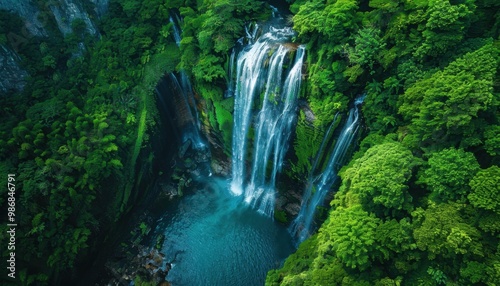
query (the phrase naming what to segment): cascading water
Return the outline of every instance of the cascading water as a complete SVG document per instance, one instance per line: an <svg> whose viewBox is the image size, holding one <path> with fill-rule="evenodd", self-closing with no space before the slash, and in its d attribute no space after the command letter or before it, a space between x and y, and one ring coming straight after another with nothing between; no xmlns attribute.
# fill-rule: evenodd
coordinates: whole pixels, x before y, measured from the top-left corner
<svg viewBox="0 0 500 286"><path fill-rule="evenodd" d="M331 154L326 167L320 176L313 178L313 173L319 157L322 152L324 146L325 140L330 132L331 126L325 135L321 146L310 174L303 197L301 208L298 215L290 226L289 230L292 236L296 236L299 243L305 240L310 234L312 230L312 225L317 206L323 202L327 194L337 179L337 174L342 164L347 151L351 144L357 132L359 125L359 111L358 106L363 102L364 96L355 100L354 107L350 109L348 117L343 127ZM312 190L315 190L314 195Z"/></svg>
<svg viewBox="0 0 500 286"><path fill-rule="evenodd" d="M237 42L236 46L232 48L231 54L229 59L228 72L227 89L224 95L225 99L233 96L235 92L236 86L235 74L236 64L236 55L241 49L244 45L245 39L249 45L253 44L257 38L257 33L261 30L259 25L257 23L249 24L245 25L245 31L246 37L241 37Z"/></svg>
<svg viewBox="0 0 500 286"><path fill-rule="evenodd" d="M230 57L228 69L227 89L224 95L225 99L233 96L235 87L234 85L235 81L234 76L234 69L236 54L236 49L234 48L233 47Z"/></svg>
<svg viewBox="0 0 500 286"><path fill-rule="evenodd" d="M182 137L181 144L190 141L194 149L199 150L206 148L206 145L200 134L197 123L197 119L193 115L190 104L186 95L185 90L175 73L169 73L164 79L164 80L168 87L161 92L157 89L157 94L161 97L166 95L172 97L170 98L171 104L175 105L176 122L179 129L182 130Z"/></svg>
<svg viewBox="0 0 500 286"><path fill-rule="evenodd" d="M244 199L260 211L271 216L274 209L274 184L285 155L291 131L296 119L298 94L302 75L301 71L305 47L287 43L294 33L290 28L279 28L257 29L255 24L246 38L242 38L234 51L234 63L228 86L228 96L233 96L235 102L233 142L233 182L213 176L199 176L195 183L185 188L185 194L177 205L173 204L164 216L164 221L159 224L157 231L163 233L165 238L161 251L171 267L166 279L174 285L234 285L243 286L264 285L267 271L279 267L284 259L294 250L292 238L286 228L251 208L240 206ZM245 172L245 159L249 160L248 166L252 169ZM182 96L178 95L176 101L183 103Z"/></svg>
<svg viewBox="0 0 500 286"><path fill-rule="evenodd" d="M196 101L194 97L194 93L191 84L187 75L184 70L180 70L178 74L170 73L170 76L174 78L173 80L179 87L181 91L184 98L183 106L187 107L185 111L192 118L191 120L192 126L185 128L184 132L186 137L185 140L190 139L195 149L200 150L206 148L206 144L200 135L199 131L200 123L196 106ZM174 39L178 47L180 47L181 35L180 25L179 24L181 20L178 14L172 11L171 15L169 19L172 24L174 33L173 32Z"/></svg>
<svg viewBox="0 0 500 286"><path fill-rule="evenodd" d="M233 80L229 80L228 89L232 87L233 93L227 93L235 99L234 118L240 124L235 127L235 150L241 150L233 153L239 158L241 164L236 163L241 182L239 186L239 196L233 196L227 179L214 176L196 175L189 186L183 188L184 196L176 202L169 205L155 232L163 234L165 239L160 252L166 255L164 263L159 269L169 269L166 279L174 285L264 285L268 271L281 265L282 261L294 250L292 238L286 228L249 207L240 207L244 197L250 197L249 203L271 215L274 208L274 182L281 165L297 111L297 97L300 85L302 61L305 52L303 47L285 43L295 34L288 28L269 28L267 35L259 38L261 31L254 30L241 40L234 51ZM171 121L191 126L187 115L177 118L178 113L186 113L187 101L177 89L182 89L181 77L167 76L163 86L170 87L170 97L163 97L170 107L174 106L176 118ZM256 152L247 155L246 143L249 133L256 140L247 144ZM250 161L251 171L245 173L243 163L246 158ZM266 189L260 196L253 195L256 188ZM157 247L159 243L154 239L150 242ZM255 186L243 189L243 184ZM172 17L174 22L180 20ZM250 43L245 47L244 42Z"/></svg>
<svg viewBox="0 0 500 286"><path fill-rule="evenodd" d="M180 46L181 36L181 31L179 26L180 20L180 18L177 13L172 12L169 18L170 23L172 23L173 27L173 36L177 46L179 47Z"/></svg>
<svg viewBox="0 0 500 286"><path fill-rule="evenodd" d="M259 25L254 23L253 28L251 32L250 29L252 25L246 25L245 28L246 37L249 43L252 44L254 43L257 37L257 34L259 30Z"/></svg>
<svg viewBox="0 0 500 286"><path fill-rule="evenodd" d="M305 50L304 46L295 47L291 44L286 44L295 33L289 28L279 28L271 26L268 31L247 46L242 49L238 56L237 61L234 119L234 127L232 148L233 152L233 158L231 191L235 195L239 196L243 195L245 201L262 213L272 217L274 209L276 175L280 171L293 124L296 119L296 112L297 100L302 76L301 71ZM251 121L254 98L260 95L262 99L262 107L258 115L254 130L253 157L250 181L245 185L245 161L247 154L247 144ZM283 65L290 61L290 53L296 49L295 58L287 72ZM252 38L251 34L247 32L248 36Z"/></svg>

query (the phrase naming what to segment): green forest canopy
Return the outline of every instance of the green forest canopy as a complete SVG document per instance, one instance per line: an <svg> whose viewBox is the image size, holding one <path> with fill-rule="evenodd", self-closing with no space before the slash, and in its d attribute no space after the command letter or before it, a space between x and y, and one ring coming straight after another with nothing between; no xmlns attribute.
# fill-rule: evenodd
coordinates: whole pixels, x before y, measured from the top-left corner
<svg viewBox="0 0 500 286"><path fill-rule="evenodd" d="M368 93L363 108L366 135L353 159L341 172L341 185L332 202L328 218L316 234L300 245L299 249L286 260L282 268L268 272L266 285L496 285L500 279L500 229L498 207L499 156L500 58L500 4L495 1L444 1L440 0L400 1L362 1L348 0L326 1L290 1L295 31L300 32L297 41L308 43L308 68L307 97L328 101L338 92L351 98L363 92ZM299 150L314 142L304 140L303 144L296 142Z"/></svg>
<svg viewBox="0 0 500 286"><path fill-rule="evenodd" d="M500 214L499 189L500 139L499 104L500 3L495 0L311 0L290 1L290 21L298 34L294 41L307 45L307 57L302 95L317 119L311 124L301 110L293 143L292 170L286 174L295 180L305 178L327 127L337 111L346 111L348 103L359 94L367 93L363 107L364 129L359 151L341 173L342 182L326 221L315 235L305 241L280 269L269 272L266 284L276 285L494 285L500 281ZM164 72L183 69L191 76L195 90L205 104L201 119L220 135L226 147L230 150L232 101L222 99L226 81L226 66L231 48L244 31L244 24L267 19L271 14L264 1L233 0L169 1L110 0L108 15L98 23L101 36L97 41L74 23L74 33L63 38L52 23L49 38L32 37L17 49L30 76L24 92L1 97L2 123L0 130L0 171L18 174L19 184L18 210L24 246L18 253L22 284L44 283L49 284L80 262L99 245L105 226L116 222L133 204L130 191L138 150L146 145L156 123L152 90ZM181 49L176 47L170 32L169 11L177 8L183 18ZM0 32L3 44L8 32L21 33L22 20L6 11L0 11L4 20ZM79 41L84 43L83 56L75 57ZM41 13L50 14L40 5Z"/></svg>

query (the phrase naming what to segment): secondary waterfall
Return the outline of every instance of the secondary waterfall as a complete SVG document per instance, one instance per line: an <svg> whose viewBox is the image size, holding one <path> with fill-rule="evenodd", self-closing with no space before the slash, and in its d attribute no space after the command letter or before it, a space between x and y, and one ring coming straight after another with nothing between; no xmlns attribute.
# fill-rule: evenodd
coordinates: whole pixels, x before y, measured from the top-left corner
<svg viewBox="0 0 500 286"><path fill-rule="evenodd" d="M305 189L300 210L298 215L290 226L289 230L292 235L297 237L299 243L303 241L313 232L312 225L317 206L322 204L327 194L337 179L337 174L344 160L345 155L353 140L357 132L359 125L359 110L358 106L363 102L364 97L360 97L354 102L354 107L350 109L348 117L341 131L325 168L319 176L313 178L313 173L324 147L325 141L329 134L332 125L327 132L318 152Z"/></svg>
<svg viewBox="0 0 500 286"><path fill-rule="evenodd" d="M170 73L170 76L174 84L174 88L178 89L182 93L183 101L179 106L189 118L191 125L185 127L183 142L190 140L194 148L199 150L206 148L206 144L199 132L200 123L192 86L187 75L183 69L178 74ZM178 14L171 10L170 22L172 23L174 33L173 34L174 39L178 47L180 47L181 35L180 22L181 20Z"/></svg>
<svg viewBox="0 0 500 286"><path fill-rule="evenodd" d="M175 12L172 10L170 14L169 20L173 27L173 32L174 32L173 36L177 46L179 47L180 46L181 36L180 24L181 20L179 14Z"/></svg>
<svg viewBox="0 0 500 286"><path fill-rule="evenodd" d="M296 119L297 98L299 93L302 76L301 72L305 50L305 46L296 46L288 42L294 34L293 29L286 27L271 27L262 36L243 47L237 57L236 68L236 87L234 93L235 100L232 151L232 175L231 192L237 196L243 196L245 202L264 214L272 216L274 211L276 174L280 171L287 148L292 127ZM254 121L252 150L251 154L252 160L249 181L246 181L246 175L245 162L249 152L247 144L250 140L249 136L252 121ZM256 118L252 120L253 109L261 105L260 110ZM258 97L258 103L254 103L254 97ZM253 38L247 29L248 38ZM290 57L295 50L295 58Z"/></svg>
<svg viewBox="0 0 500 286"><path fill-rule="evenodd" d="M228 98L233 96L235 87L234 84L235 84L234 73L235 59L236 49L233 47L230 58L228 68L228 69L227 90L225 91L224 98Z"/></svg>

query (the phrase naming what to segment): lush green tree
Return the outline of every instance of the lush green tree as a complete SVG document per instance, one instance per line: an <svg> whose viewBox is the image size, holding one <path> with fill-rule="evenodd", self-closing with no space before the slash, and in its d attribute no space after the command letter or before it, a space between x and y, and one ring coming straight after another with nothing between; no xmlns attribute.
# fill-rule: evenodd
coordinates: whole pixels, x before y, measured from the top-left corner
<svg viewBox="0 0 500 286"><path fill-rule="evenodd" d="M467 29L474 12L475 6L473 0L463 1L460 3L451 3L454 1L444 0L429 0L428 3L429 6L426 12L428 19L425 25L425 29L422 33L424 39L422 45L418 47L414 54L416 57L429 56L437 56L442 54L462 40Z"/></svg>
<svg viewBox="0 0 500 286"><path fill-rule="evenodd" d="M476 283L485 282L486 272L485 274L486 269L486 265L483 265L485 264L474 261L467 261L465 265L465 266L460 269L460 273L461 277L466 279L466 283L469 284Z"/></svg>
<svg viewBox="0 0 500 286"><path fill-rule="evenodd" d="M416 245L413 240L412 231L412 226L409 219L405 218L399 221L394 219L388 220L378 225L375 236L377 242L376 245L376 249L381 253L380 260L387 260L391 259L398 253L403 253L406 251L411 250L416 248Z"/></svg>
<svg viewBox="0 0 500 286"><path fill-rule="evenodd" d="M157 24L168 22L168 14L159 13L160 2L143 3L132 1L110 1L109 17L103 17L100 26L100 38L89 38L85 32L83 20L77 20L72 23L73 33L63 40L59 32L46 27L49 34L46 38L30 37L16 48L23 65L31 74L25 89L21 94L14 94L10 100L20 103L17 107L19 114L13 117L3 116L13 112L6 109L11 107L2 103L2 124L0 131L5 136L0 143L1 156L12 167L8 172L20 174L18 187L23 189L18 198L19 223L25 226L18 235L22 238L18 253L20 280L24 285L61 284L60 277L73 275L71 270L87 255L95 251L96 242L114 228L113 219L123 215L126 208L121 211L115 205L130 206L134 198L126 193L124 184L135 180L135 169L136 159L130 155L134 142L138 141L138 150L144 145L138 139L140 131L152 125L154 106L145 104L153 94L154 87L167 68L172 71L179 59L173 60L166 68L146 67L158 63L157 54L165 55L165 38L161 38ZM149 115L142 120L135 120L143 106L148 106ZM42 6L41 13L50 13L48 6ZM75 46L81 41L86 48ZM99 225L110 225L105 230ZM21 21L17 29L24 27ZM14 29L15 33L26 35Z"/></svg>
<svg viewBox="0 0 500 286"><path fill-rule="evenodd" d="M339 259L333 255L328 255L322 256L320 255L313 260L311 267L312 269L305 274L304 285L337 285L341 284L343 279L347 274L345 267ZM304 275L303 273L300 274Z"/></svg>
<svg viewBox="0 0 500 286"><path fill-rule="evenodd" d="M179 67L194 75L195 79L200 82L212 82L216 79L221 80L225 78L225 73L223 67L228 52L235 44L237 38L241 37L246 23L264 15L263 2L246 0L245 1L227 0L206 0L197 2L197 7L178 7L183 17L181 47L182 55Z"/></svg>
<svg viewBox="0 0 500 286"><path fill-rule="evenodd" d="M355 160L353 164L346 170L341 175L343 183L341 189L342 193L349 192L358 196L362 204L375 213L388 215L395 211L405 210L410 211L412 198L408 192L408 187L407 182L411 176L415 162L410 151L399 143L395 142L389 142L370 147L361 158Z"/></svg>
<svg viewBox="0 0 500 286"><path fill-rule="evenodd" d="M300 6L300 7L293 19L294 23L294 30L301 34L311 33L320 29L321 21L325 19L322 13L325 7L324 1L309 1Z"/></svg>
<svg viewBox="0 0 500 286"><path fill-rule="evenodd" d="M302 108L297 130L295 153L299 159L294 171L310 168L322 137L313 127L317 122L323 131L334 113L321 109L330 102L342 104L334 111L346 109L345 98L353 98L355 94L367 94L363 107L366 139L347 167L340 172L342 180L340 190L335 194L329 220L323 224L314 240L318 248L308 254L299 248L299 254L313 260L296 271L275 271L273 276L289 285L424 285L495 285L498 277L498 249L499 217L495 204L498 157L498 84L499 45L497 40L500 23L497 2L490 0L440 1L436 0L402 1L314 1L296 0L292 5L294 28L298 33L297 42L307 43L308 51L304 98L309 108ZM360 246L358 258L367 258L370 268L345 253L354 243L348 238L355 220L369 224L367 217L377 218L374 241L369 243L361 239L356 240ZM322 277L317 264L335 273L331 280L314 280L313 270ZM295 254L286 263L298 262ZM418 176L412 175L418 165ZM340 272L339 263L345 267Z"/></svg>
<svg viewBox="0 0 500 286"><path fill-rule="evenodd" d="M422 143L427 146L433 142L446 145L459 143L464 146L476 146L481 142L479 137L481 126L476 124L482 112L496 108L498 101L494 100L493 89L493 83L497 65L498 51L494 45L487 44L480 49L467 54L451 63L443 71L439 71L427 78L418 82L406 90L402 97L399 111L407 120L411 121L410 128Z"/></svg>
<svg viewBox="0 0 500 286"><path fill-rule="evenodd" d="M469 182L479 170L479 165L473 154L460 149L450 148L438 152L432 153L429 158L427 167L423 169L419 175L419 182L425 184L431 191L431 199L438 201L459 200L463 200L470 192Z"/></svg>
<svg viewBox="0 0 500 286"><path fill-rule="evenodd" d="M346 266L352 268L366 269L371 264L370 257L371 253L375 248L375 235L377 227L380 223L380 220L362 209L361 205L355 205L347 208L339 207L332 211L328 220L320 230L318 236L318 253L324 255L335 255Z"/></svg>
<svg viewBox="0 0 500 286"><path fill-rule="evenodd" d="M458 204L452 203L446 203L442 204L432 204L424 211L420 209L415 211L413 215L417 222L413 235L418 248L423 251L427 251L428 258L432 260L438 257L452 259L460 255L469 256L482 255L482 245L480 239L481 234L476 228L471 225L462 217L461 212L463 207Z"/></svg>
<svg viewBox="0 0 500 286"><path fill-rule="evenodd" d="M316 20L318 24L317 31L332 40L340 40L347 35L348 31L356 27L355 16L356 10L358 7L357 1L349 0L339 0L337 1L327 2L327 4L322 12L322 17L317 17ZM300 15L300 12L296 15Z"/></svg>
<svg viewBox="0 0 500 286"><path fill-rule="evenodd" d="M312 264L314 259L318 254L317 249L317 234L312 236L299 245L297 251L289 256L293 259L287 259L284 264L282 269L269 271L269 272L266 278L266 285L281 285L287 283L302 283L306 277L306 272Z"/></svg>
<svg viewBox="0 0 500 286"><path fill-rule="evenodd" d="M500 125L490 125L485 128L485 143L484 141L485 148L489 155L494 156L499 156L500 154Z"/></svg>
<svg viewBox="0 0 500 286"><path fill-rule="evenodd" d="M468 197L472 205L479 208L493 211L500 215L500 168L497 166L493 166L486 169L481 170L471 179L469 184L472 190Z"/></svg>
<svg viewBox="0 0 500 286"><path fill-rule="evenodd" d="M371 27L361 29L355 37L354 41L355 45L353 48L349 47L346 47L349 60L352 64L357 64L367 66L372 69L381 50L383 50L386 45L380 37L380 30L377 30Z"/></svg>
<svg viewBox="0 0 500 286"><path fill-rule="evenodd" d="M197 65L193 69L193 75L199 79L202 79L208 82L212 82L216 79L220 79L224 78L226 74L220 64L220 59L212 55L206 55L200 57Z"/></svg>
<svg viewBox="0 0 500 286"><path fill-rule="evenodd" d="M363 115L365 116L365 120L369 127L374 130L394 130L394 128L399 122L399 118L395 115L397 108L397 102L398 94L402 89L402 81L395 76L393 76L384 80L384 82L379 82L374 79L369 84L367 82L365 104L363 107Z"/></svg>

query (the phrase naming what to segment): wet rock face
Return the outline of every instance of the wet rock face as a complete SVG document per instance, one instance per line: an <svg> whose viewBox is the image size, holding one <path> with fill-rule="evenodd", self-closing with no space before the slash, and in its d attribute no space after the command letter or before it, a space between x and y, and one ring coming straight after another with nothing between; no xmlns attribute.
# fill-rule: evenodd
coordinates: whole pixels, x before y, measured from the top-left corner
<svg viewBox="0 0 500 286"><path fill-rule="evenodd" d="M74 20L79 19L83 20L86 26L87 32L92 35L96 35L98 33L95 25L90 19L89 13L84 8L81 1L69 0L59 0L50 2L49 7L53 14L56 20L59 29L63 35L68 35L66 34L72 33L71 25Z"/></svg>
<svg viewBox="0 0 500 286"><path fill-rule="evenodd" d="M222 160L214 159L211 163L211 168L214 173L215 174L223 177L227 177L230 176L231 166L230 167L230 162Z"/></svg>
<svg viewBox="0 0 500 286"><path fill-rule="evenodd" d="M312 124L316 119L316 118L313 112L308 103L304 100L300 100L298 104L300 109L301 110L303 111L306 117L306 120L307 122Z"/></svg>
<svg viewBox="0 0 500 286"><path fill-rule="evenodd" d="M100 19L107 11L109 0L91 0L92 5L88 5L88 1L76 0L50 0L44 2L45 7L42 8L50 10L57 23L59 29L62 34L66 35L72 32L71 24L74 20L79 19L83 20L86 26L87 31L92 35L97 35L98 31L96 25L91 21L93 15ZM34 0L0 0L0 8L9 11L18 15L25 21L26 29L26 35L19 35L25 37L34 36L41 37L45 37L49 36L46 27L47 21L49 16L45 15L40 11L41 7L39 7Z"/></svg>
<svg viewBox="0 0 500 286"><path fill-rule="evenodd" d="M165 278L171 268L171 262L165 261L165 255L157 250L142 245L138 245L125 249L120 249L114 258L106 263L107 270L113 277L104 285L134 285L134 281L141 281L149 284L147 285L169 285ZM100 283L95 285L101 285Z"/></svg>
<svg viewBox="0 0 500 286"><path fill-rule="evenodd" d="M108 9L109 0L90 0L91 3L93 3L95 7L94 10L95 13L99 19L103 17L106 13Z"/></svg>
<svg viewBox="0 0 500 286"><path fill-rule="evenodd" d="M74 20L80 19L84 22L87 32L92 35L98 36L99 34L97 27L92 19L103 17L107 11L109 0L90 0L90 2L81 0L53 0L43 1L43 4L37 4L35 0L0 0L0 8L20 16L25 23L25 27L19 35L15 34L7 35L7 39L14 39L21 42L32 37L50 37L49 32L46 28L50 19L47 17L54 17L58 26L59 31L64 35L72 33L72 24ZM16 43L12 41L9 49L9 45L0 45L0 92L4 93L10 90L14 90L19 91L23 89L25 84L25 79L29 74L20 67L20 58L16 53ZM41 10L51 11L51 16L41 12ZM84 50L83 43L79 44L80 51Z"/></svg>
<svg viewBox="0 0 500 286"><path fill-rule="evenodd" d="M287 217L292 218L298 215L301 205L301 201L302 197L300 188L289 188L284 192L278 192L276 200L276 209L280 211L284 211L286 213Z"/></svg>
<svg viewBox="0 0 500 286"><path fill-rule="evenodd" d="M23 89L26 83L25 80L28 75L28 73L19 66L20 59L18 55L12 50L3 45L0 45L0 92L6 92L10 90L14 90L18 91Z"/></svg>
<svg viewBox="0 0 500 286"><path fill-rule="evenodd" d="M27 34L40 37L44 37L48 35L43 22L39 20L40 13L39 9L36 5L34 1L30 0L0 0L0 8L9 11L18 15L23 18L26 24ZM25 37L29 35L27 35L19 35Z"/></svg>

